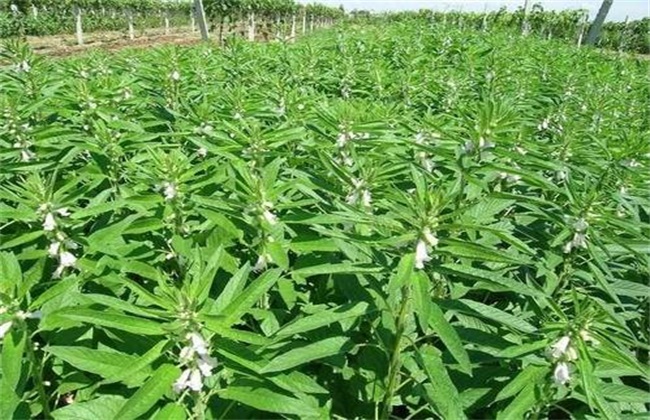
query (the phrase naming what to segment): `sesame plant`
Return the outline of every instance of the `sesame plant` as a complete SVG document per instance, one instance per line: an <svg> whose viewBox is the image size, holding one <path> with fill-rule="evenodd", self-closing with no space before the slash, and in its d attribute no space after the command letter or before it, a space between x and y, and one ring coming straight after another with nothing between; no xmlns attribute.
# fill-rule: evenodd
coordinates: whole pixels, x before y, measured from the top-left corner
<svg viewBox="0 0 650 420"><path fill-rule="evenodd" d="M409 22L339 26L290 42L255 44L232 38L225 46L167 47L111 54L96 52L59 61L35 56L20 44L8 44L2 49L0 87L0 418L108 419L315 418L596 418L619 419L648 415L648 265L650 97L648 61L612 57L552 40L449 26L412 18Z"/></svg>

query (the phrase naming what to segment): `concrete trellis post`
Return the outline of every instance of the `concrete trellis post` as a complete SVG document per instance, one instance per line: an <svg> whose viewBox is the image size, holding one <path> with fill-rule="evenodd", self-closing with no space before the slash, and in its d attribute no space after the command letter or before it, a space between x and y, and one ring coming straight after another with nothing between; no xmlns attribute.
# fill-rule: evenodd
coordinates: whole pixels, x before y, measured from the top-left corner
<svg viewBox="0 0 650 420"><path fill-rule="evenodd" d="M312 32L314 31L314 16L312 15L310 15L310 27L309 31Z"/></svg>
<svg viewBox="0 0 650 420"><path fill-rule="evenodd" d="M126 10L128 25L128 31L130 41L135 39L134 27L133 10L130 8Z"/></svg>
<svg viewBox="0 0 650 420"><path fill-rule="evenodd" d="M279 14L277 17L276 15L275 25L276 29L275 34L276 39L279 39L281 36L281 20Z"/></svg>
<svg viewBox="0 0 650 420"><path fill-rule="evenodd" d="M306 34L307 26L307 13L305 12L303 12L302 21L302 34L304 35Z"/></svg>
<svg viewBox="0 0 650 420"><path fill-rule="evenodd" d="M163 13L164 15L164 19L165 35L169 35L170 31L170 25L169 12L166 8Z"/></svg>
<svg viewBox="0 0 650 420"><path fill-rule="evenodd" d="M207 20L206 18L202 0L194 0L194 10L203 41L209 41L209 35L207 25Z"/></svg>
<svg viewBox="0 0 650 420"><path fill-rule="evenodd" d="M524 7L524 15L522 25L522 35L526 36L529 34L530 30L530 26L528 21L528 17L530 9L530 5L529 0L525 0Z"/></svg>
<svg viewBox="0 0 650 420"><path fill-rule="evenodd" d="M296 16L294 13L292 16L291 32L290 34L291 42L295 42L296 34Z"/></svg>
<svg viewBox="0 0 650 420"><path fill-rule="evenodd" d="M36 18L38 17L38 10L37 6L36 6L32 4L31 8L32 10L33 17Z"/></svg>
<svg viewBox="0 0 650 420"><path fill-rule="evenodd" d="M599 38L603 23L604 22L614 0L603 0L603 2L596 17L589 30L586 41L586 45L594 45Z"/></svg>
<svg viewBox="0 0 650 420"><path fill-rule="evenodd" d="M75 17L75 26L77 42L78 45L83 45L83 40L82 17L82 12L80 7L76 5L73 8L73 13Z"/></svg>
<svg viewBox="0 0 650 420"><path fill-rule="evenodd" d="M250 14L249 12L248 31L248 40L251 41L255 41L255 15L252 11Z"/></svg>

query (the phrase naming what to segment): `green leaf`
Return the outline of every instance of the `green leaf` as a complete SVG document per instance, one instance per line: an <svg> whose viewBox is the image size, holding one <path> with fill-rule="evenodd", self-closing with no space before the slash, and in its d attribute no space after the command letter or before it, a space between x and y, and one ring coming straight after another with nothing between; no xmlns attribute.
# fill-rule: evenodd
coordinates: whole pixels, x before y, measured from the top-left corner
<svg viewBox="0 0 650 420"><path fill-rule="evenodd" d="M427 396L437 407L443 418L448 419L462 419L466 418L465 414L462 409L458 391L448 374L442 361L441 356L439 351L433 347L428 345L423 347L418 351L417 356L418 364L423 367L428 377L431 387L427 391Z"/></svg>
<svg viewBox="0 0 650 420"><path fill-rule="evenodd" d="M538 330L535 327L524 320L520 317L515 316L489 305L466 299L460 299L459 301L468 306L482 316L488 319L520 331L527 333L532 333Z"/></svg>
<svg viewBox="0 0 650 420"><path fill-rule="evenodd" d="M525 414L536 404L535 384L527 384L506 408L498 413L497 420L519 420L525 418Z"/></svg>
<svg viewBox="0 0 650 420"><path fill-rule="evenodd" d="M127 420L136 419L142 416L146 413L167 393L172 389L173 383L177 380L180 375L180 370L177 366L166 364L159 367L148 381L139 389L135 393L124 405L120 411L112 418L115 420Z"/></svg>
<svg viewBox="0 0 650 420"><path fill-rule="evenodd" d="M463 346L460 338L457 332L446 319L440 307L435 303L431 301L430 312L429 325L436 333L440 338L456 361L458 361L463 372L470 374L472 369L468 353Z"/></svg>
<svg viewBox="0 0 650 420"><path fill-rule="evenodd" d="M113 312L105 311L98 311L90 309L80 308L72 307L74 308L66 308L49 314L47 318L49 322L55 323L59 320L67 320L85 323L103 327L118 329L136 334L147 335L163 335L167 334L160 323L151 320L129 316Z"/></svg>
<svg viewBox="0 0 650 420"><path fill-rule="evenodd" d="M281 274L281 269L273 269L267 271L262 275L251 283L244 291L238 294L222 312L224 316L224 326L230 326L240 321L241 317L250 310L253 305L277 282Z"/></svg>
<svg viewBox="0 0 650 420"><path fill-rule="evenodd" d="M22 390L18 386L21 380L23 363L23 355L26 343L26 335L24 331L17 329L15 323L7 333L6 333L2 341L1 367L0 392L0 418L7 419L14 418L14 412L18 407L22 399Z"/></svg>
<svg viewBox="0 0 650 420"><path fill-rule="evenodd" d="M185 409L181 405L174 403L169 403L162 408L151 420L185 420L187 417Z"/></svg>
<svg viewBox="0 0 650 420"><path fill-rule="evenodd" d="M46 346L44 350L80 370L96 374L106 378L114 377L123 373L126 366L128 366L130 371L132 365L136 363L139 358L127 354L115 351L94 350L85 347L65 346ZM135 375L135 370L131 373Z"/></svg>
<svg viewBox="0 0 650 420"><path fill-rule="evenodd" d="M112 375L106 376L102 384L108 384L116 382L122 382L135 376L145 369L148 374L150 370L145 368L147 368L161 356L164 349L169 343L165 339L156 344L151 349L128 365L123 365L122 370L117 372Z"/></svg>
<svg viewBox="0 0 650 420"><path fill-rule="evenodd" d="M345 337L332 337L327 339L302 346L281 354L272 359L271 362L262 369L261 373L277 372L293 368L309 362L338 354L344 353L352 347L349 338Z"/></svg>
<svg viewBox="0 0 650 420"><path fill-rule="evenodd" d="M538 298L545 298L544 294L532 288L525 283L521 283L506 277L501 276L493 272L475 268L470 266L458 264L445 264L436 267L435 270L443 274L451 274L463 278L468 278L476 280L481 280L491 282L507 288L513 292Z"/></svg>
<svg viewBox="0 0 650 420"><path fill-rule="evenodd" d="M513 379L503 388L495 398L494 401L498 401L509 398L517 394L531 384L537 383L541 379L549 374L549 368L545 366L528 365Z"/></svg>
<svg viewBox="0 0 650 420"><path fill-rule="evenodd" d="M308 277L326 274L366 274L379 273L382 271L382 267L356 265L345 262L347 263L333 264L324 264L301 268L293 270L293 275L297 276Z"/></svg>
<svg viewBox="0 0 650 420"><path fill-rule="evenodd" d="M88 420L109 419L114 417L125 403L126 399L120 396L114 395L102 395L95 399L89 401L79 402L57 409L51 413L52 417L56 420Z"/></svg>
<svg viewBox="0 0 650 420"><path fill-rule="evenodd" d="M649 400L648 389L644 390L626 385L622 384L599 382L600 393L607 399L617 402L634 403L647 404Z"/></svg>
<svg viewBox="0 0 650 420"><path fill-rule="evenodd" d="M355 318L361 316L367 312L368 304L363 301L358 303L345 305L319 312L297 320L290 323L281 328L276 334L277 337L286 337L307 332L350 318Z"/></svg>
<svg viewBox="0 0 650 420"><path fill-rule="evenodd" d="M5 252L0 252L0 294L5 294L9 296L15 297L15 293L22 280L22 272L18 261L13 253Z"/></svg>
<svg viewBox="0 0 650 420"><path fill-rule="evenodd" d="M239 380L219 392L220 397L229 400L233 400L262 411L266 412L293 415L302 418L323 418L322 411L315 400L311 398L296 398L281 394L270 389L264 383L253 380Z"/></svg>

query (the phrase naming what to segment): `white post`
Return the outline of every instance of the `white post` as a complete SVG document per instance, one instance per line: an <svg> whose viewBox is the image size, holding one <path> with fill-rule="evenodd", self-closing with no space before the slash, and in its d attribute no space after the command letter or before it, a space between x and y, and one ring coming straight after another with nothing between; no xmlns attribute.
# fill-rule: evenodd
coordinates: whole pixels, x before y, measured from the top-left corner
<svg viewBox="0 0 650 420"><path fill-rule="evenodd" d="M34 5L32 3L31 9L32 7L32 13L34 18L37 18L38 16L38 8Z"/></svg>
<svg viewBox="0 0 650 420"><path fill-rule="evenodd" d="M529 6L529 0L525 0L524 7L524 16L522 24L522 35L526 36L528 35L530 31L530 27L528 22Z"/></svg>
<svg viewBox="0 0 650 420"><path fill-rule="evenodd" d="M600 8L598 13L591 26L587 36L586 45L595 45L597 41L601 31L603 23L611 7L613 0L603 0Z"/></svg>
<svg viewBox="0 0 650 420"><path fill-rule="evenodd" d="M127 15L128 27L129 40L134 40L135 37L134 32L133 13L132 9L128 8L126 12Z"/></svg>
<svg viewBox="0 0 650 420"><path fill-rule="evenodd" d="M292 16L291 32L290 36L291 38L291 42L295 42L296 34L296 16L294 13Z"/></svg>
<svg viewBox="0 0 650 420"><path fill-rule="evenodd" d="M314 30L314 17L312 14L310 17L310 32L313 32Z"/></svg>
<svg viewBox="0 0 650 420"><path fill-rule="evenodd" d="M83 45L83 41L82 18L82 14L81 9L79 6L75 5L73 9L73 11L75 18L76 36L78 45Z"/></svg>
<svg viewBox="0 0 650 420"><path fill-rule="evenodd" d="M302 21L302 34L304 35L306 34L307 26L307 16L306 12L303 12Z"/></svg>
<svg viewBox="0 0 650 420"><path fill-rule="evenodd" d="M169 11L166 9L164 12L164 19L165 35L169 35L170 31L170 26Z"/></svg>
<svg viewBox="0 0 650 420"><path fill-rule="evenodd" d="M255 15L252 11L250 14L249 12L248 32L248 40L252 42L255 41Z"/></svg>
<svg viewBox="0 0 650 420"><path fill-rule="evenodd" d="M279 16L276 16L275 24L276 26L276 31L275 35L276 39L279 39L281 35L281 21Z"/></svg>
<svg viewBox="0 0 650 420"><path fill-rule="evenodd" d="M195 17L194 7L192 7L190 11L190 21L191 31L192 33L196 32L196 28Z"/></svg>
<svg viewBox="0 0 650 420"><path fill-rule="evenodd" d="M203 41L208 41L209 37L206 18L202 0L194 0L194 9L198 22L201 35Z"/></svg>

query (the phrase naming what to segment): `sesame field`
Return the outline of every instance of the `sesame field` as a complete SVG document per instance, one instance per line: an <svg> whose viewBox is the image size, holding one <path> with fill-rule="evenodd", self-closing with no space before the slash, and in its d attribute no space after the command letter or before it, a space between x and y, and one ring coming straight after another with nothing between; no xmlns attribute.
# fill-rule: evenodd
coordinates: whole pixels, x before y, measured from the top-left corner
<svg viewBox="0 0 650 420"><path fill-rule="evenodd" d="M354 419L627 419L648 417L649 380L650 61L501 29L483 30L411 15L399 19L349 20L290 39L257 44L234 36L223 42L108 52L96 51L57 60L38 55L18 42L7 42L0 53L0 419Z"/></svg>

